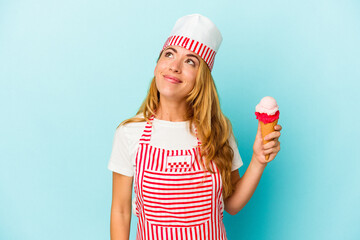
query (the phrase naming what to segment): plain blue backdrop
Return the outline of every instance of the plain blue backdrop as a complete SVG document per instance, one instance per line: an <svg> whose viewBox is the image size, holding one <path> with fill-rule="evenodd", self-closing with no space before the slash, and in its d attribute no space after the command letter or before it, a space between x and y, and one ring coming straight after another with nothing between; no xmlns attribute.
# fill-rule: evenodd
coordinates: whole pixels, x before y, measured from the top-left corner
<svg viewBox="0 0 360 240"><path fill-rule="evenodd" d="M0 240L71 239L109 239L112 174L107 168L115 129L121 121L134 115L144 98L150 82L158 55L176 20L183 15L199 13L209 17L220 29L224 39L215 60L213 74L220 97L222 109L232 122L239 149L245 165L239 170L242 176L249 164L258 123L254 114L255 106L263 96L274 96L277 100L281 111L279 123L283 126L280 151L276 159L266 168L258 187L250 202L235 217L225 213L224 220L229 240L296 239L360 239L360 169L359 146L360 14L360 2L343 0L316 1L312 0L296 1L283 0L229 1L125 1L105 0L99 1L55 0L0 0ZM131 240L135 237L137 217L132 217Z"/></svg>

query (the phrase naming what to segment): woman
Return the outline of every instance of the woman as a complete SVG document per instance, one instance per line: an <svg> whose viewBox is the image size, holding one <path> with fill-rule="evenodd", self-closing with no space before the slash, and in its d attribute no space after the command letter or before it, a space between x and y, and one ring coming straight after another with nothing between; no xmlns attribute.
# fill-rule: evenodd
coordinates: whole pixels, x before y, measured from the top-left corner
<svg viewBox="0 0 360 240"><path fill-rule="evenodd" d="M232 131L230 122L221 111L215 86L211 74L215 55L222 40L221 34L213 23L207 18L198 14L183 16L176 23L160 54L148 94L136 116L121 123L115 133L112 153L108 167L113 173L113 190L110 231L112 239L128 239L130 230L131 208L138 218L136 239L209 239L218 240L227 239L223 221L223 209L233 215L240 211L250 199L256 188L266 165L275 158L280 149L279 141L281 126L275 125L275 131L266 137L270 142L263 145L259 124L253 148L254 152L250 164L243 177L239 175L238 168L243 164ZM135 194L132 202L132 187L133 181ZM266 154L270 154L269 160L265 161Z"/></svg>

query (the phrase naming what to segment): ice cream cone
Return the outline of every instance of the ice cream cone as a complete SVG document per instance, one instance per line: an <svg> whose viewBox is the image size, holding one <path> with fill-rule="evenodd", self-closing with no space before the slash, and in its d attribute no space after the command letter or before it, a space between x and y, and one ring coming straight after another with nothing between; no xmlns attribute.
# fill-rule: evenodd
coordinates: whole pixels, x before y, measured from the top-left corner
<svg viewBox="0 0 360 240"><path fill-rule="evenodd" d="M255 113L256 117L259 121L261 126L261 132L263 141L263 145L271 141L267 140L264 140L265 136L266 136L272 132L275 131L274 126L276 126L278 122L280 111L279 113L279 108L276 101L273 97L267 96L263 98L262 98L260 102L255 108ZM265 156L265 161L269 162L268 161L270 153Z"/></svg>
<svg viewBox="0 0 360 240"><path fill-rule="evenodd" d="M264 141L264 137L274 131L275 131L274 126L276 126L278 121L278 119L274 120L276 121L270 123L266 123L266 124L261 121L260 122L261 128L261 132L263 140L263 144L265 144L271 141L265 140ZM269 158L269 154L267 154L266 157L266 162Z"/></svg>

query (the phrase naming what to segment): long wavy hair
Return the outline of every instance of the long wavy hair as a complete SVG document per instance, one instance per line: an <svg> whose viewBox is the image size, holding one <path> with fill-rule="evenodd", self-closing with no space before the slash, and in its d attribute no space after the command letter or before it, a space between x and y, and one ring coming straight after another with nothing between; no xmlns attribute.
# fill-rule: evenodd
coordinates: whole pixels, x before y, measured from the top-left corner
<svg viewBox="0 0 360 240"><path fill-rule="evenodd" d="M225 199L231 195L233 191L233 187L231 183L231 169L234 153L229 143L230 134L232 133L232 129L230 121L221 111L218 95L211 73L206 63L201 59L196 78L195 86L186 98L187 105L186 120L190 121L189 127L192 134L195 135L191 126L195 124L198 136L201 142L200 153L204 160L200 162L203 168L212 173L214 173L211 167L211 160L215 163L221 175L222 183L223 198ZM146 97L136 115L138 115L142 113L143 117L133 117L120 123L118 127L133 122L149 122L149 118L153 115L156 115L156 109L158 109L160 101L160 95L156 86L155 77L153 77ZM159 59L162 53L161 51Z"/></svg>

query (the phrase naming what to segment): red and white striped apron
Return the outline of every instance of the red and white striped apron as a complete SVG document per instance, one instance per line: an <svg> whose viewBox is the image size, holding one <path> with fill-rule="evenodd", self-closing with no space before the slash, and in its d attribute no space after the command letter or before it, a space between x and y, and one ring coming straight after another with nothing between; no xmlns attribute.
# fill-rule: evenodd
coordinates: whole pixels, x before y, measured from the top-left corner
<svg viewBox="0 0 360 240"><path fill-rule="evenodd" d="M152 132L152 122L154 117L152 116L149 123L147 123L140 139L136 159L135 181L134 188L136 197L135 204L135 210L138 220L136 240L225 240L227 239L223 221L223 214L224 204L222 194L222 183L219 171L213 161L211 166L215 173L213 174L202 169L200 163L200 148L201 144L198 138L198 146L190 149L169 150L156 147L150 145L150 140Z"/></svg>

